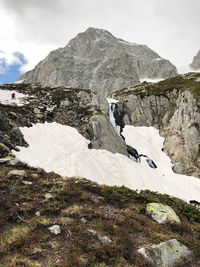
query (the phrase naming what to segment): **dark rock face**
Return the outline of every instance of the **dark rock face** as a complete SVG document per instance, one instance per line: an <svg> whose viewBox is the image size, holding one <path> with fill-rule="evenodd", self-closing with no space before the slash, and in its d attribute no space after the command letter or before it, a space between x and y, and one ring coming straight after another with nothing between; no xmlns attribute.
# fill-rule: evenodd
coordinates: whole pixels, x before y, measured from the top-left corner
<svg viewBox="0 0 200 267"><path fill-rule="evenodd" d="M200 49L196 56L194 56L193 61L190 65L192 68L192 69L196 70L200 69Z"/></svg>
<svg viewBox="0 0 200 267"><path fill-rule="evenodd" d="M103 115L99 114L100 115L95 115L90 119L88 128L88 132L91 142L91 148L100 149L105 149L113 153L119 153L128 156L127 150L125 145L120 137L110 123L109 119L104 113Z"/></svg>
<svg viewBox="0 0 200 267"><path fill-rule="evenodd" d="M176 67L167 60L163 59L156 53L145 45L141 45L127 42L121 39L116 38L112 34L105 30L90 28L84 32L79 34L67 44L67 46L53 51L32 70L22 75L18 80L24 80L23 83L35 83L40 82L48 84L61 85L65 85L72 88L83 88L95 91L102 91L107 92L127 87L139 83L139 78L154 78L159 77L166 78L174 76L177 72Z"/></svg>
<svg viewBox="0 0 200 267"><path fill-rule="evenodd" d="M18 146L28 146L28 145L25 141L21 132L18 127L19 125L20 117L13 113L8 113L4 111L0 111L0 142L10 149L12 149L19 150L15 147ZM6 150L5 150L0 154L5 154ZM15 121L16 118L18 122ZM22 124L24 124L24 121L22 120L23 121ZM27 122L26 127L28 124ZM15 116L15 119L12 118L14 118Z"/></svg>

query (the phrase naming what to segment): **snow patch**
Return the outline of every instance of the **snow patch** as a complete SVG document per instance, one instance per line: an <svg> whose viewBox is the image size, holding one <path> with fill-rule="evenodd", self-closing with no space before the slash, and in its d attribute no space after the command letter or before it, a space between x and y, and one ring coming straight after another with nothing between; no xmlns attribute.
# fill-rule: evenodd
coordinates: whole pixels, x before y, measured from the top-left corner
<svg viewBox="0 0 200 267"><path fill-rule="evenodd" d="M139 164L120 154L113 154L109 151L103 150L88 149L89 141L79 134L77 129L54 122L52 123L37 124L30 128L24 127L20 129L29 145L27 148L21 146L19 152L13 151L18 159L27 163L32 166L42 168L48 172L53 171L65 177L84 177L100 184L104 184L112 186L116 185L120 186L124 185L135 190L142 190L147 189L171 195L187 201L194 199L200 202L200 179L177 174L172 171L170 160L162 150L164 139L159 136L159 131L152 127L143 127L125 126L123 133L126 139L127 143L137 149L139 153L146 153L154 160L158 167L157 169L153 169L143 163Z"/></svg>
<svg viewBox="0 0 200 267"><path fill-rule="evenodd" d="M116 103L120 101L115 99L110 98L106 98L106 100L107 100L109 104L114 103Z"/></svg>
<svg viewBox="0 0 200 267"><path fill-rule="evenodd" d="M18 80L12 83L15 84L19 84L24 82L26 80L24 79L20 80Z"/></svg>
<svg viewBox="0 0 200 267"><path fill-rule="evenodd" d="M27 101L23 99L26 97L28 96L21 93L14 91L4 90L0 89L0 103L6 105L12 105L23 106L25 103ZM15 98L13 99L11 99L11 94L14 93L15 93Z"/></svg>
<svg viewBox="0 0 200 267"><path fill-rule="evenodd" d="M142 78L141 80L140 78L140 83L145 82L147 82L156 83L166 79L162 78Z"/></svg>

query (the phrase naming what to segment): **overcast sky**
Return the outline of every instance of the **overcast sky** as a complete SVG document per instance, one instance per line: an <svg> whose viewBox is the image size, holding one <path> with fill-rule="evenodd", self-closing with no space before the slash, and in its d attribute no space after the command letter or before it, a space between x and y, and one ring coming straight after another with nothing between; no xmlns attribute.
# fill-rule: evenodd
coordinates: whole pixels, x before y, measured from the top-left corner
<svg viewBox="0 0 200 267"><path fill-rule="evenodd" d="M79 32L83 32L89 27L93 27L105 29L109 31L115 36L130 42L147 45L162 57L168 59L177 66L186 65L192 62L193 58L200 49L200 0L0 0L0 77L11 69L15 65L17 75L22 71L30 70L52 50L65 46L71 38L75 37Z"/></svg>

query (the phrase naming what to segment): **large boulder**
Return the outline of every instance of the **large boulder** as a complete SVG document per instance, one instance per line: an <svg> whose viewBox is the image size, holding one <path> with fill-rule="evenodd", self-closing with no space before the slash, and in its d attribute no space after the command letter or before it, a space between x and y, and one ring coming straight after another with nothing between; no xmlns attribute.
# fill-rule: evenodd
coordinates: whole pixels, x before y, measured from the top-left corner
<svg viewBox="0 0 200 267"><path fill-rule="evenodd" d="M91 141L91 148L100 149L105 149L113 153L120 153L128 157L128 153L126 147L121 138L117 133L117 132L110 123L108 116L105 114L100 114L92 116L89 122L88 131L89 137Z"/></svg>
<svg viewBox="0 0 200 267"><path fill-rule="evenodd" d="M173 223L180 223L180 219L179 218L176 214L172 208L166 205L164 205L160 203L148 203L146 207L146 214L150 215L154 220L160 224L164 224L168 222Z"/></svg>
<svg viewBox="0 0 200 267"><path fill-rule="evenodd" d="M141 248L137 251L141 254L152 263L156 266L163 267L170 267L175 266L173 265L182 259L182 258L187 256L190 252L188 248L184 245L180 243L175 239L172 239L165 242L163 242L157 245L154 245Z"/></svg>

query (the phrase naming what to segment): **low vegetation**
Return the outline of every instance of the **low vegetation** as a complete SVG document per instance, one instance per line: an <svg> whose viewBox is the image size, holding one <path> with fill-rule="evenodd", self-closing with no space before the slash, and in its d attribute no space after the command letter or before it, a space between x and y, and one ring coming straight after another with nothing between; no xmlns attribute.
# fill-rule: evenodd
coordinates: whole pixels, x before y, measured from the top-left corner
<svg viewBox="0 0 200 267"><path fill-rule="evenodd" d="M200 213L198 209L178 199L146 190L139 193L123 186L117 187L101 186L85 179L70 178L66 180L54 173L47 173L40 169L31 168L19 162L16 166L12 166L4 164L0 165L0 227L1 231L0 242L0 267L29 266L99 266L153 266L136 252L139 247L149 244L156 244L174 238L187 246L193 252L190 256L181 266L200 266L199 248L200 244ZM159 202L171 206L181 219L181 224L175 224L159 225L145 214L146 203ZM12 169L25 170L27 176L8 175ZM60 225L61 234L53 234L47 229L53 225ZM47 193L51 195L45 197Z"/></svg>
<svg viewBox="0 0 200 267"><path fill-rule="evenodd" d="M186 90L190 91L195 98L199 98L200 96L200 81L196 80L200 77L200 73L187 73L189 74L182 75L178 75L172 78L169 78L165 80L161 81L157 83L150 83L144 82L133 87L130 87L119 90L112 93L113 98L114 97L121 96L121 95L126 96L131 94L134 95L138 95L141 97L143 97L151 95L156 95L160 96L161 95L167 97L167 93L173 92L173 90L182 92Z"/></svg>

